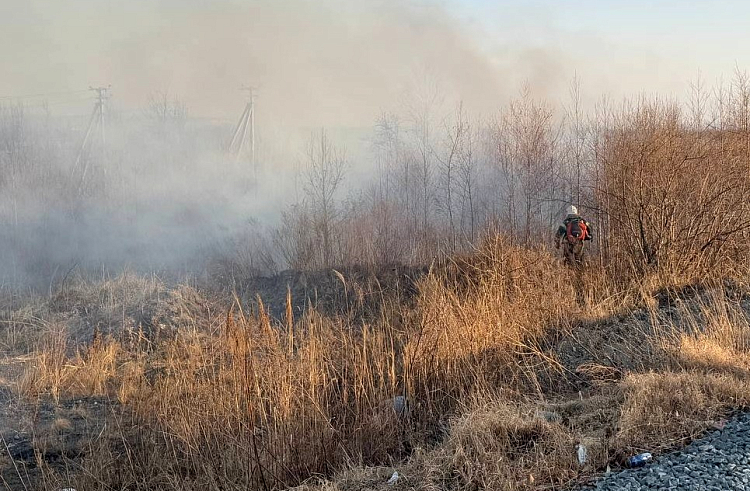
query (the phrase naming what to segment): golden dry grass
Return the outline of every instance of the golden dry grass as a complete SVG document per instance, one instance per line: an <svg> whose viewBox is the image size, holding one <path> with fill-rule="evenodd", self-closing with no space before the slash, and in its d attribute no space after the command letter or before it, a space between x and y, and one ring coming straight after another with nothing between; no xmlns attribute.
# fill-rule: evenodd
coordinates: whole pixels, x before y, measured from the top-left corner
<svg viewBox="0 0 750 491"><path fill-rule="evenodd" d="M657 293L656 282L618 291L601 273L592 272L590 282L562 273L555 259L544 251L526 250L493 238L475 253L437 266L419 282L414 311L405 311L391 305L371 324L353 315L325 316L313 309L296 319L289 308L284 319L272 320L260 298L252 311L245 311L237 300L230 309L217 308L192 288L165 294L152 310L170 335L130 330L120 337L100 336L85 348L69 346L64 325L49 330L19 387L28 397L49 393L56 399L102 395L120 403L105 437L98 439L73 481L84 490L102 484L137 489L279 489L292 486L326 489L383 488L394 466L404 475L395 488L428 490L553 489L576 482L642 449L657 451L683 443L732 411L747 407L750 390L748 326L744 286L718 284L689 293ZM409 407L399 415L393 409L393 397L404 395ZM588 448L588 462L581 467L575 458L578 443ZM134 303L114 296L107 302L126 307ZM315 484L314 476L334 478Z"/></svg>
<svg viewBox="0 0 750 491"><path fill-rule="evenodd" d="M676 446L699 435L714 422L736 410L748 407L750 402L750 377L742 379L726 373L715 374L692 371L651 373L628 377L624 382L625 396L620 423L621 428L616 437L616 447L627 454L637 453L641 451L658 451Z"/></svg>

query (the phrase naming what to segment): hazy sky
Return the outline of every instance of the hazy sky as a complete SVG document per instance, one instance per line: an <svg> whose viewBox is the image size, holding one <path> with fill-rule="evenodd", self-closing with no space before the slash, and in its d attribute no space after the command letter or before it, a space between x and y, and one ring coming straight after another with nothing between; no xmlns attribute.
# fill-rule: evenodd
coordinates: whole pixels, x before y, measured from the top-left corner
<svg viewBox="0 0 750 491"><path fill-rule="evenodd" d="M750 67L750 36L747 32L750 3L737 1L616 1L612 0L536 1L443 0L413 2L393 0L62 0L0 0L0 97L42 93L56 110L76 112L89 107L88 85L111 84L118 104L124 109L138 110L153 91L167 91L187 103L192 115L235 119L244 103L238 88L245 83L260 85L259 107L280 119L306 125L368 125L379 111L397 108L435 84L449 97L463 99L472 110L489 111L515 93L524 80L537 92L555 98L564 97L573 74L579 73L585 93L593 100L606 93L614 97L642 92L680 96L700 69L708 84L730 74L735 66Z"/></svg>
<svg viewBox="0 0 750 491"><path fill-rule="evenodd" d="M560 66L559 75L570 76L570 71L578 71L588 91L621 95L641 91L680 96L685 91L688 81L695 78L699 70L707 83L712 84L722 77L730 77L736 65L743 69L750 68L750 32L747 27L750 16L750 3L742 1L630 0L515 1L495 2L480 0L450 0L451 9L483 31L482 45L491 52L517 42L539 49L551 55Z"/></svg>

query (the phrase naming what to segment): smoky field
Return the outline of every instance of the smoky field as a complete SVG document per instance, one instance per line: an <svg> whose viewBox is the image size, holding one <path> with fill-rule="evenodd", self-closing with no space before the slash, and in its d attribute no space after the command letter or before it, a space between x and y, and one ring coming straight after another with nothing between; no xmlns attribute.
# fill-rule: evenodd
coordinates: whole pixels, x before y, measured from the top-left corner
<svg viewBox="0 0 750 491"><path fill-rule="evenodd" d="M680 97L642 95L617 99L586 94L586 81L576 75L558 86L554 53L514 48L491 55L477 48L442 6L391 3L316 6L296 0L288 12L267 2L156 8L158 13L112 6L82 39L94 39L121 21L132 28L94 57L88 43L65 43L47 17L79 22L81 12L38 9L39 21L16 45L58 56L74 78L76 66L94 80L101 69L115 80L104 86L0 98L0 480L6 490L295 490L406 489L445 491L573 489L645 450L657 455L683 446L750 406L750 79L741 68L712 86L697 78ZM567 263L553 237L572 205L588 223L593 240L584 242L581 263ZM13 73L0 81L34 89L37 78ZM89 63L66 63L75 44ZM18 73L31 64L14 57Z"/></svg>

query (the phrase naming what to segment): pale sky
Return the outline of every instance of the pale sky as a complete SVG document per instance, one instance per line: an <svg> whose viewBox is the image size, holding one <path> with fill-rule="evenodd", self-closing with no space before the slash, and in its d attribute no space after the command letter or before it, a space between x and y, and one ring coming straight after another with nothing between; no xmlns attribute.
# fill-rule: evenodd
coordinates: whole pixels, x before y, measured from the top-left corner
<svg viewBox="0 0 750 491"><path fill-rule="evenodd" d="M449 0L450 9L481 31L482 44L489 51L519 42L557 53L565 72L578 72L589 89L610 93L657 92L666 95L680 95L700 71L706 82L712 84L721 77L730 77L736 65L743 69L750 68L750 2L740 1L615 0L527 1Z"/></svg>
<svg viewBox="0 0 750 491"><path fill-rule="evenodd" d="M611 0L535 1L442 0L413 2L394 0L65 0L0 0L0 103L11 101L9 95L58 94L23 100L31 104L44 98L62 113L88 109L91 96L85 92L89 85L111 84L118 104L125 110L138 110L153 91L166 91L188 103L192 115L234 119L243 104L239 87L249 82L260 86L259 106L279 118L304 124L367 125L380 111L397 108L419 91L425 78L435 79L449 97L466 100L468 107L479 110L504 103L526 80L536 92L551 98L564 98L573 75L578 73L587 96L592 100L606 94L614 98L646 92L680 98L699 71L708 84L731 76L735 66L750 68L750 1L615 1Z"/></svg>

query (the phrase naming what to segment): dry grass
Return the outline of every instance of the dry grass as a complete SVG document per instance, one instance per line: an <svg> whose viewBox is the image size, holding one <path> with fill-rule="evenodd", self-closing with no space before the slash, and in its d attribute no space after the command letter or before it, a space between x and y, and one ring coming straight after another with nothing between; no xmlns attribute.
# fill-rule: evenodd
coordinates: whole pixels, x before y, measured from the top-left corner
<svg viewBox="0 0 750 491"><path fill-rule="evenodd" d="M585 478L641 449L658 451L687 441L732 411L747 407L750 390L747 288L721 285L689 292L654 294L656 284L641 284L620 292L599 272L587 277L587 283L563 273L549 253L518 248L498 239L486 241L476 253L439 266L419 282L414 311L402 311L390 305L373 324L350 312L336 318L311 309L298 319L289 308L284 319L272 320L260 298L248 312L237 301L228 311L202 297L198 291L184 287L159 295L145 322L162 330L126 329L120 335L98 336L84 348L70 346L65 324L49 330L20 386L26 396L52 395L57 401L72 397L103 396L119 402L109 425L77 464L83 467L65 478L79 488L173 489L279 489L292 486L327 489L382 488L396 464L403 477L395 487L428 490L533 489L558 488ZM128 312L145 301L121 287L121 297L94 295ZM575 458L578 443L588 448L588 462L581 467ZM401 414L393 410L394 397L404 395L410 404ZM337 475L334 480L311 483L310 478ZM53 483L59 474L50 468L46 478ZM79 293L75 305L88 302ZM110 293L117 281L104 286ZM101 308L91 313L101 320Z"/></svg>
<svg viewBox="0 0 750 491"><path fill-rule="evenodd" d="M427 383L436 375L440 377L441 388L455 397L464 396L484 382L494 387L501 382L517 385L528 383L539 388L534 376L540 363L551 369L556 369L554 358L542 349L539 342L550 330L569 331L572 319L581 309L576 300L576 292L568 277L560 273L553 258L543 251L530 251L511 246L499 237L487 241L474 256L460 258L446 267L446 273L430 275L421 282L418 306L421 317L406 349L409 370Z"/></svg>
<svg viewBox="0 0 750 491"><path fill-rule="evenodd" d="M549 422L535 415L534 408L524 408L501 402L492 402L469 410L452 421L447 439L442 447L424 459L425 479L436 489L527 489L534 486L561 486L573 479L579 471L575 450L579 438L558 422Z"/></svg>
<svg viewBox="0 0 750 491"><path fill-rule="evenodd" d="M72 397L81 395L92 396L103 396L109 393L108 384L119 376L117 369L121 347L119 343L111 340L103 341L99 339L88 347L77 350L74 357L68 357L67 334L65 327L59 326L45 336L39 355L26 370L18 385L20 393L27 396L49 392L55 401L59 401L61 396Z"/></svg>
<svg viewBox="0 0 750 491"><path fill-rule="evenodd" d="M748 408L750 401L750 376L743 379L724 373L717 374L686 371L651 373L628 377L624 382L626 395L620 420L621 429L616 436L615 445L624 456L643 451L659 451L677 446L699 435L713 423L739 409Z"/></svg>
<svg viewBox="0 0 750 491"><path fill-rule="evenodd" d="M623 383L626 395L620 423L621 429L616 438L616 446L626 453L644 449L659 450L676 446L697 436L717 420L727 416L732 412L750 407L750 314L740 302L732 299L732 290L721 287L709 290L691 302L682 302L677 310L676 321L668 322L669 332L660 339L671 356L672 368L664 367L663 371L628 376Z"/></svg>

